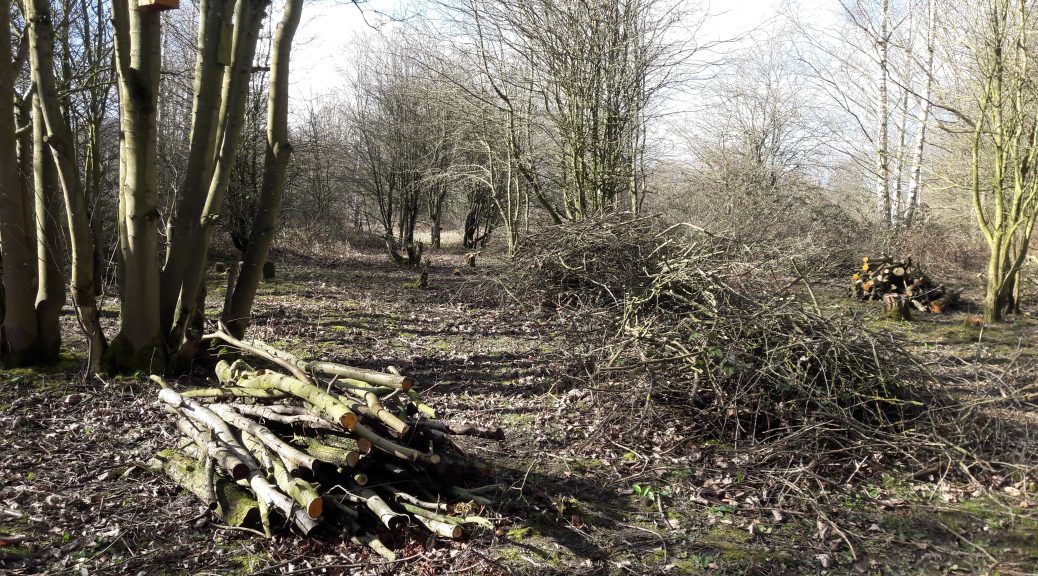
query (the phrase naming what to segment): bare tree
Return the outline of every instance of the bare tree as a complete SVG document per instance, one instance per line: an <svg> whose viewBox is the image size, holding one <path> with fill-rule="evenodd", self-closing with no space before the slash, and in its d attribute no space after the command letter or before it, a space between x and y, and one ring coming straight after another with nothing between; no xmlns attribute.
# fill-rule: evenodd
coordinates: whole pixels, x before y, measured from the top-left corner
<svg viewBox="0 0 1038 576"><path fill-rule="evenodd" d="M39 338L35 302L36 261L31 234L33 230L31 203L20 175L17 157L15 115L14 111L16 71L11 41L11 5L9 0L1 0L0 5L0 93L0 239L2 252L4 295L3 336L7 360L13 365L29 364L38 360Z"/></svg>
<svg viewBox="0 0 1038 576"><path fill-rule="evenodd" d="M76 142L61 108L55 80L53 53L54 39L49 0L29 0L25 5L30 23L29 31L32 77L39 105L36 121L40 132L39 144L47 143L64 195L72 258L72 295L80 322L88 341L88 369L95 370L99 367L105 348L105 339L100 325L96 300L94 235L89 219L86 194L78 164ZM35 168L37 190L43 204L54 205L45 199L50 186L48 160L40 154ZM54 229L47 229L46 234L55 234ZM41 276L45 283L49 280Z"/></svg>
<svg viewBox="0 0 1038 576"><path fill-rule="evenodd" d="M159 293L158 262L158 228L159 222L157 176L157 126L161 36L160 12L140 10L133 0L117 0L112 4L115 45L115 56L120 104L120 125L123 136L120 143L119 221L121 282L120 332L112 342L109 358L111 366L116 369L154 368L165 364L165 349L162 344L160 320L157 314Z"/></svg>
<svg viewBox="0 0 1038 576"><path fill-rule="evenodd" d="M969 185L975 213L990 250L984 305L985 318L990 321L1001 321L1005 314L1019 311L1020 271L1027 255L1038 212L1038 177L1034 172L1038 157L1038 94L1033 83L1031 65L1035 54L1033 42L1026 37L1033 28L1034 4L1028 0L989 0L977 11L981 25L976 38L971 41L973 65L969 88L976 105L976 113L970 118L960 112L960 117L972 127L970 142L971 167Z"/></svg>
<svg viewBox="0 0 1038 576"><path fill-rule="evenodd" d="M274 37L269 94L266 147L262 188L256 216L251 228L251 232L241 271L230 301L230 307L224 311L223 318L233 334L242 335L248 325L256 292L269 249L274 237L275 225L280 209L288 163L292 152L292 147L289 141L288 113L289 63L293 39L299 24L302 10L302 0L290 0L283 13L282 18Z"/></svg>
<svg viewBox="0 0 1038 576"><path fill-rule="evenodd" d="M929 0L840 0L844 24L834 29L811 27L798 23L803 37L802 55L818 90L828 97L832 106L829 110L834 153L854 161L861 174L863 189L871 188L877 220L887 228L897 228L911 223L920 201L927 130L933 120L931 114L938 2Z"/></svg>

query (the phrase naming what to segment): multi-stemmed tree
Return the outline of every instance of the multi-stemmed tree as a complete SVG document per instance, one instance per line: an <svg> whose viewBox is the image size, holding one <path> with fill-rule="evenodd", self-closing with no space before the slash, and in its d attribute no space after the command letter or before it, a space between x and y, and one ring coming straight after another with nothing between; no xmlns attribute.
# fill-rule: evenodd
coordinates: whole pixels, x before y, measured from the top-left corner
<svg viewBox="0 0 1038 576"><path fill-rule="evenodd" d="M205 1L201 2L190 143L186 175L173 200L176 210L168 219L168 252L160 276L158 161L162 20L159 3L116 0L108 7L80 1L54 5L48 0L27 0L18 4L25 24L19 51L12 50L11 3L0 5L0 147L0 181L0 219L6 291L3 330L6 359L14 364L54 358L61 343L57 318L64 300L65 277L61 260L66 236L71 256L69 283L76 312L88 341L88 368L97 369L105 358L112 369L163 369L171 352L190 355L199 334L188 330L200 317L197 297L204 273L210 233L219 216L241 130L243 101L253 68L256 40L270 4L265 0ZM286 2L274 46L263 191L253 250L246 255L245 271L236 291L235 312L224 315L230 324L243 330L251 311L252 269L265 260L289 154L287 111L288 57L302 6L299 0ZM96 296L102 272L97 255L100 203L106 168L102 139L112 82L119 95L118 247L120 327L109 347L100 326ZM30 87L20 99L19 116L27 125L15 126L15 86L26 61ZM21 175L18 163L31 167L32 178ZM105 72L107 62L113 62L114 73Z"/></svg>

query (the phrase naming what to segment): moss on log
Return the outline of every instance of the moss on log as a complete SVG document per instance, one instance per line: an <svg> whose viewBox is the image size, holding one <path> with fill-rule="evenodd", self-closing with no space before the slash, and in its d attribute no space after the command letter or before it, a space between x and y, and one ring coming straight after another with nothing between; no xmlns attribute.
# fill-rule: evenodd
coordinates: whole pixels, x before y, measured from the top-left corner
<svg viewBox="0 0 1038 576"><path fill-rule="evenodd" d="M216 512L225 523L231 526L259 525L260 516L257 500L250 496L244 489L222 475L217 475L213 484L215 496ZM180 451L170 449L159 452L157 456L165 473L179 485L206 502L209 490L209 480L203 467L195 460Z"/></svg>

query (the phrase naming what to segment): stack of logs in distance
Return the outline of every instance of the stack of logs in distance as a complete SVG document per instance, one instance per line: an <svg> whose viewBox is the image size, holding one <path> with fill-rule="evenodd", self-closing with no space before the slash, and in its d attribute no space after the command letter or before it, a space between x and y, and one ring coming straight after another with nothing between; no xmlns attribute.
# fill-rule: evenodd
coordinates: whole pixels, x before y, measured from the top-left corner
<svg viewBox="0 0 1038 576"><path fill-rule="evenodd" d="M948 288L943 285L935 285L928 276L914 268L911 255L899 261L887 256L874 259L864 257L861 271L852 275L851 296L863 300L883 300L886 314L890 318L900 320L910 319L912 308L922 312L929 312L939 314L951 308L958 302L959 292Z"/></svg>
<svg viewBox="0 0 1038 576"><path fill-rule="evenodd" d="M254 369L242 357L230 363L222 359L215 368L216 386L177 392L155 377L162 386L158 399L178 417L179 443L156 456L156 463L176 482L205 502L228 525L260 528L268 535L287 524L306 536L318 530L340 534L368 546L390 560L396 556L377 536L411 527L455 540L477 525L494 530L494 524L476 512L490 504L484 490L459 488L451 478L477 480L480 469L468 463L451 436L463 435L502 440L503 431L437 421L435 410L421 400L409 377L326 362L306 362L259 341L244 342L221 332L206 337L223 341L236 351L276 369Z"/></svg>

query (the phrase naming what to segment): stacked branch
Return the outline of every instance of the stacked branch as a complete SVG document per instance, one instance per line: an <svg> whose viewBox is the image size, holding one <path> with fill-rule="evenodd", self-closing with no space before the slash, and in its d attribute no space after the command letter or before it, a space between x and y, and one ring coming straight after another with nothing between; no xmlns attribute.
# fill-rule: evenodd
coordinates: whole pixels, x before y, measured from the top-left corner
<svg viewBox="0 0 1038 576"><path fill-rule="evenodd" d="M471 526L494 527L486 518L453 512L488 505L490 501L454 483L457 478L472 477L479 468L467 462L453 438L460 435L502 440L502 430L435 420L437 411L422 401L411 378L395 373L377 372L329 362L308 362L259 341L240 341L221 331L206 338L220 340L240 355L248 355L266 367L255 369L242 358L216 364L214 386L177 392L155 377L163 387L158 398L176 416L180 438L175 446L157 455L158 464L173 480L208 504L223 521L234 526L256 525L269 535L282 521L306 536L320 529L349 535L389 559L395 556L379 539L377 533L417 527L446 538L460 539Z"/></svg>
<svg viewBox="0 0 1038 576"><path fill-rule="evenodd" d="M942 285L935 284L926 274L914 267L911 256L898 261L885 255L879 258L864 257L861 271L852 275L851 296L861 300L883 300L887 316L896 319L909 319L911 310L915 309L921 312L942 313L955 306L959 298L959 292Z"/></svg>
<svg viewBox="0 0 1038 576"><path fill-rule="evenodd" d="M813 300L802 299L789 289L776 291L776 279L801 270L786 257L775 261L738 243L686 227L659 230L656 220L639 221L613 216L543 230L541 240L517 254L508 279L508 292L527 302L536 301L579 319L583 334L611 334L595 363L604 379L620 373L634 374L601 387L612 394L595 401L604 410L630 410L634 401L643 418L669 419L684 432L690 446L709 442L742 447L755 446L754 465L779 471L796 469L795 461L820 475L829 467L836 472L881 450L900 451L934 396L921 366L890 335L863 330L859 319L848 313L825 311ZM662 422L615 429L625 444L657 442ZM632 391L632 380L643 386Z"/></svg>

